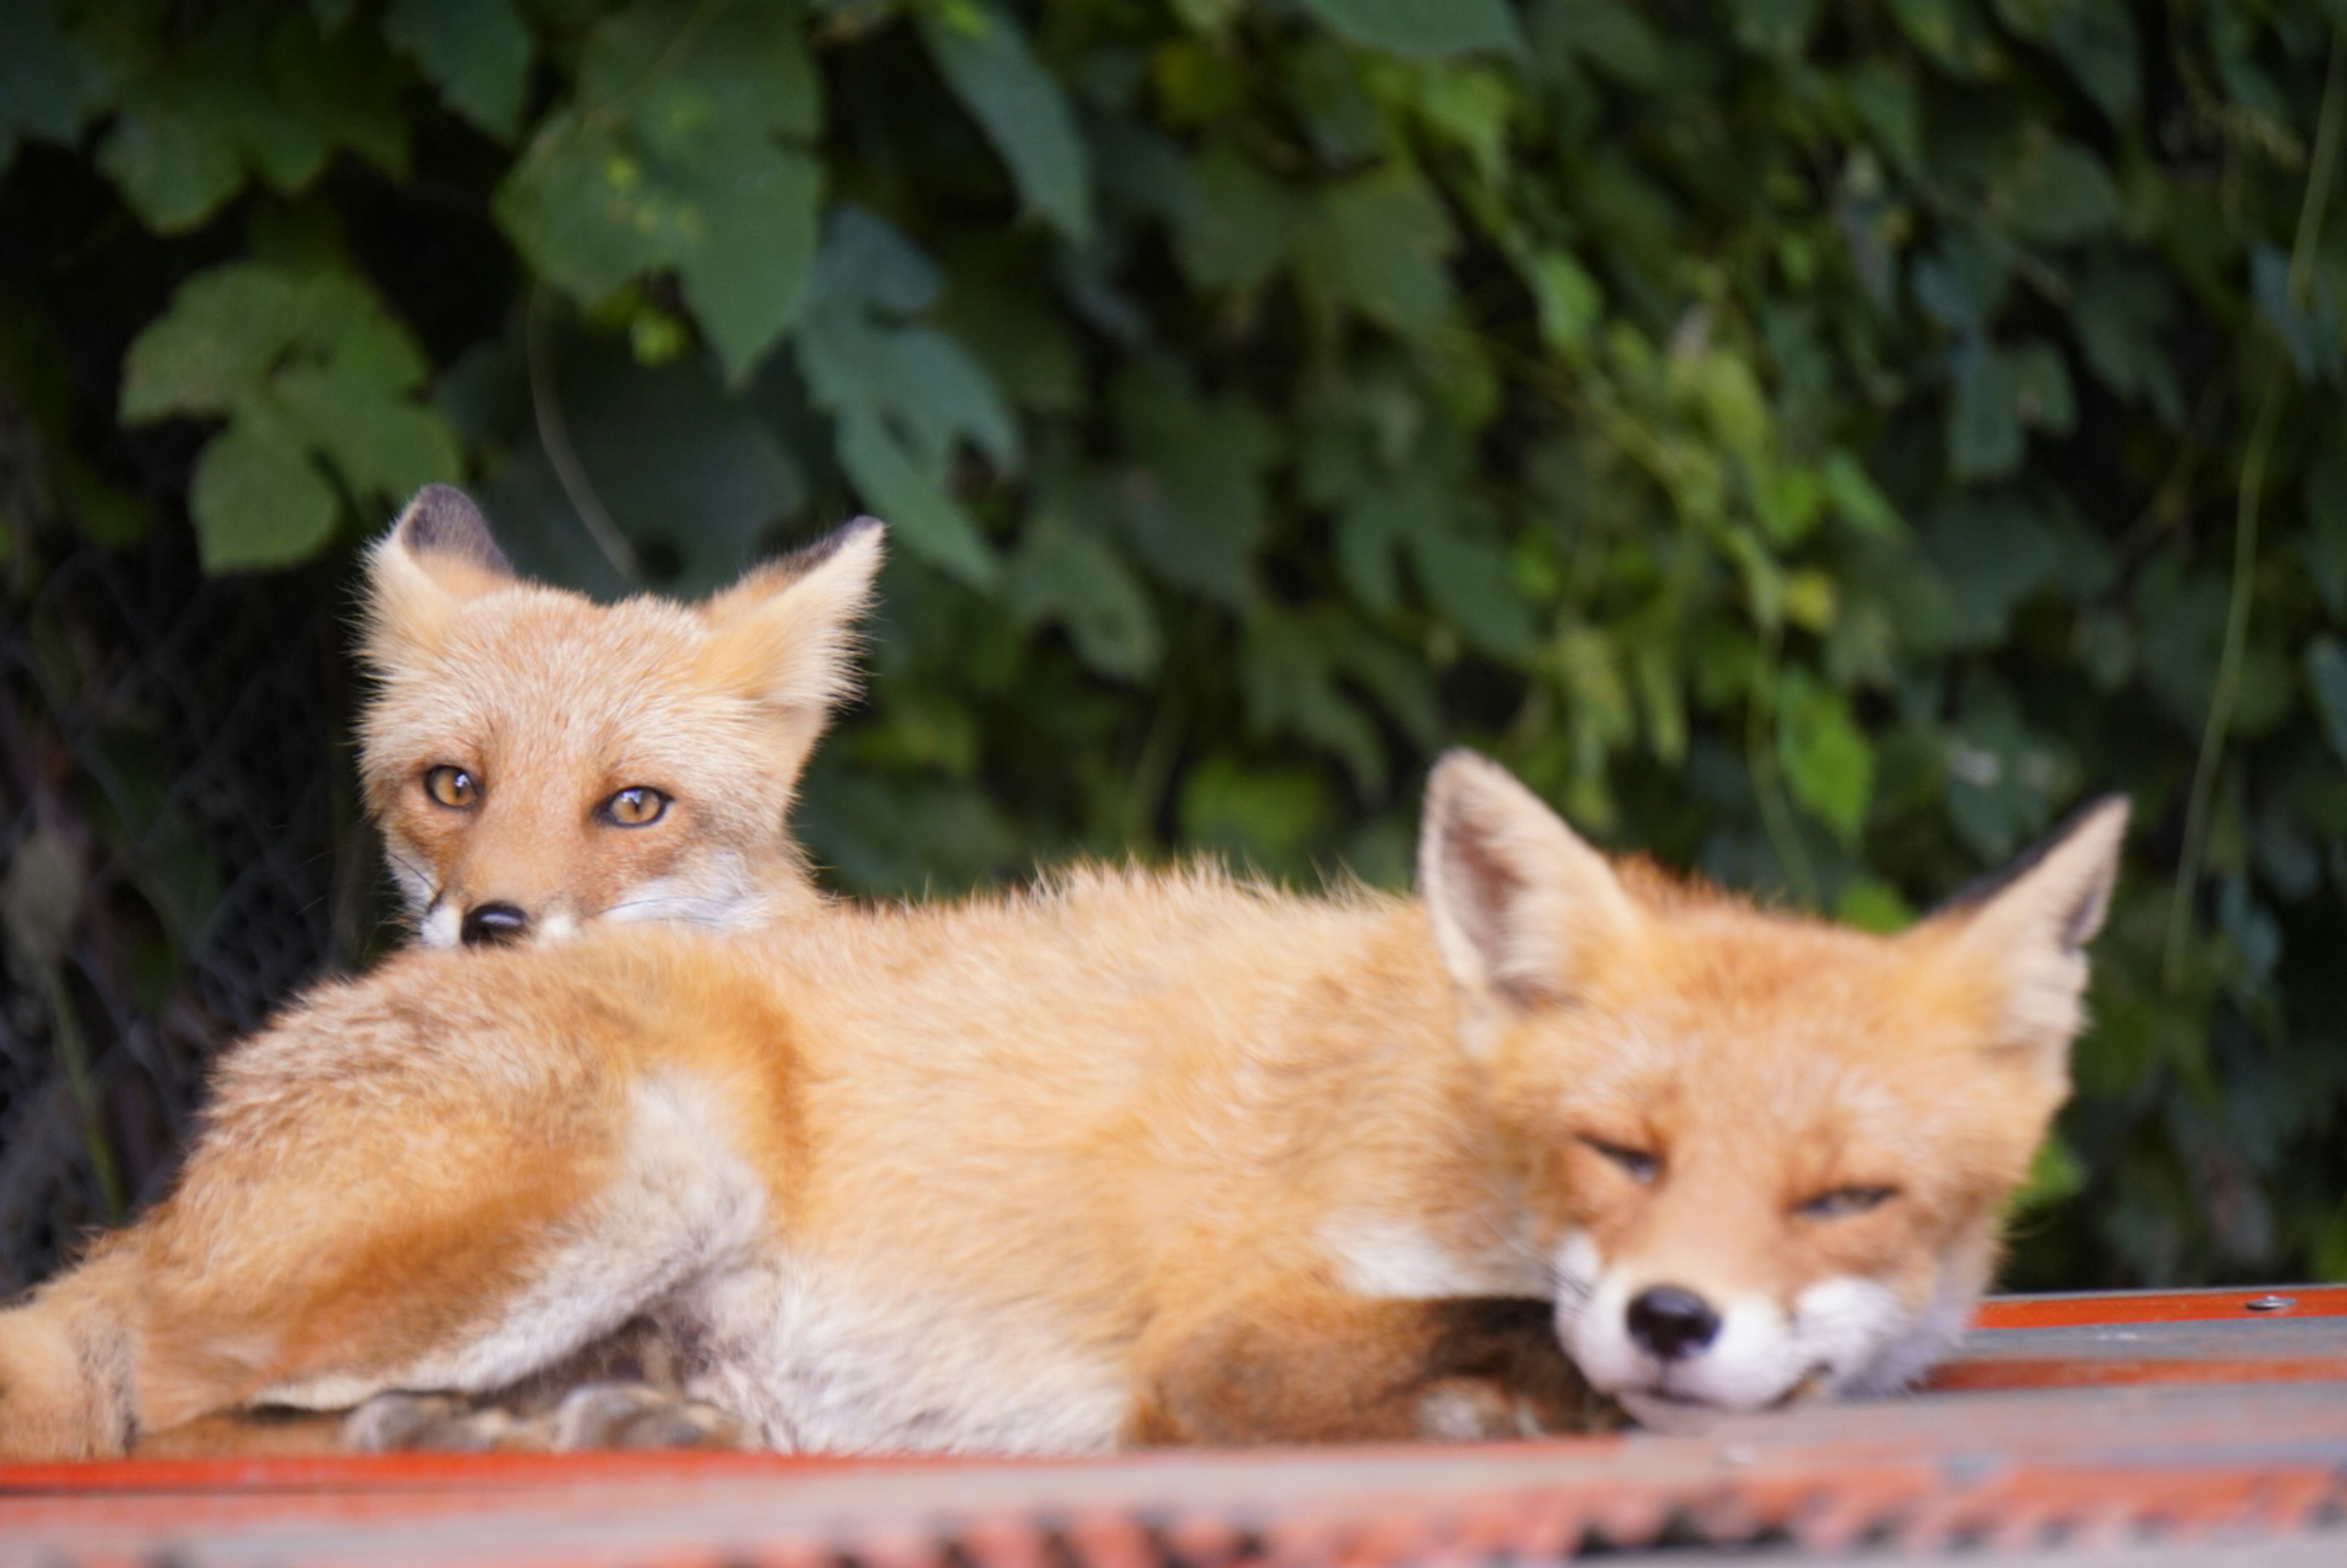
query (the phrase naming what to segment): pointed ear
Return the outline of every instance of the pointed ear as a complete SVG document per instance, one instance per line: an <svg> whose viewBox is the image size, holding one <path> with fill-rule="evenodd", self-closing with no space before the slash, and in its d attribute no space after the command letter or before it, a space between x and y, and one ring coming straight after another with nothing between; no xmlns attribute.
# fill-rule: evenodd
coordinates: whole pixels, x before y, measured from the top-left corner
<svg viewBox="0 0 2347 1568"><path fill-rule="evenodd" d="M1453 751L1440 760L1430 781L1418 865L1420 888L1446 967L1462 989L1495 994L1518 1008L1570 997L1600 949L1630 935L1640 918L1637 907L1604 857L1576 835L1547 805L1499 765L1469 751Z"/></svg>
<svg viewBox="0 0 2347 1568"><path fill-rule="evenodd" d="M777 709L814 714L817 722L854 688L855 623L869 605L875 578L884 558L885 528L876 519L863 516L808 548L753 569L735 584L709 599L700 610L712 634L704 656L704 671L714 684Z"/></svg>
<svg viewBox="0 0 2347 1568"><path fill-rule="evenodd" d="M421 489L391 529L370 551L366 562L364 658L379 669L394 668L404 659L439 649L463 602L519 580L510 563L491 535L482 514L468 497L453 487L435 484Z"/></svg>
<svg viewBox="0 0 2347 1568"><path fill-rule="evenodd" d="M2104 925L2115 884L2129 807L2123 798L2112 796L2094 802L2050 839L1917 928L1918 938L1943 939L1962 960L1983 968L2002 1000L2001 1042L2063 1056L2084 1023L2083 998L2089 973L2085 947Z"/></svg>

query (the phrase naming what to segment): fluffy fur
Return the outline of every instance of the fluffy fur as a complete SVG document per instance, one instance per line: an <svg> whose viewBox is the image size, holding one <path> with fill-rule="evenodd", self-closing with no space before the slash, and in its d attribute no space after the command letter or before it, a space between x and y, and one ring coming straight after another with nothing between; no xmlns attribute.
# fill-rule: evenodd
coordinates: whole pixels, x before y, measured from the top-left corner
<svg viewBox="0 0 2347 1568"><path fill-rule="evenodd" d="M516 576L468 498L437 485L423 491L368 558L363 657L375 682L361 722L363 792L383 831L394 879L425 946L455 946L473 911L501 905L519 918L497 934L563 937L595 920L668 922L713 929L750 929L811 904L815 895L784 824L803 767L833 708L852 688L853 627L866 606L883 548L880 525L860 518L807 550L761 568L698 606L643 596L609 606ZM655 788L670 802L657 822L623 827L600 809L620 790ZM471 806L452 808L431 796L426 775L441 766L464 771L478 794Z"/></svg>
<svg viewBox="0 0 2347 1568"><path fill-rule="evenodd" d="M1440 769L1429 801L1427 904L1368 895L1298 899L1214 876L1081 872L1037 895L826 917L730 939L659 930L473 956L410 951L363 981L327 987L222 1061L210 1117L174 1196L0 1322L0 1453L116 1453L140 1432L270 1400L340 1406L387 1389L496 1389L637 1322L674 1349L684 1385L786 1450L1078 1453L1137 1442L1514 1432L1580 1414L1554 1339L1501 1305L1414 1299L1556 1288L1556 1327L1598 1383L1636 1402L1749 1408L1810 1388L1806 1357L1850 1387L1899 1368L1936 1303L1966 1304L1983 1280L1996 1216L2062 1094L2061 1043L2041 1034L2045 946L2082 942L2081 898L2107 887L2118 814L2097 815L1991 902L1893 940L1839 930L1609 866L1502 772L1462 755ZM1662 1280L1812 1319L1818 1346L1759 1318L1722 1337L1718 1363L1645 1368L1603 1338L1610 1295ZM1898 1184L1869 1212L1811 1222L1798 1205L1849 1183ZM1653 1150L1653 1179L1632 1183L1590 1141Z"/></svg>

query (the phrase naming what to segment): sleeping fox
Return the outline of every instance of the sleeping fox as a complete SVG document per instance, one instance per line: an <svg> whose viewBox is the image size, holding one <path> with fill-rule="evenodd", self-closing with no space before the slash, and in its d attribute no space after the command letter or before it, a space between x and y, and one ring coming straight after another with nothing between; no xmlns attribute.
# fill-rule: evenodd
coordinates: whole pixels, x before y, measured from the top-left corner
<svg viewBox="0 0 2347 1568"><path fill-rule="evenodd" d="M1076 872L1043 893L830 915L787 930L724 937L656 929L473 955L407 951L362 980L327 986L221 1061L211 1114L173 1195L0 1321L0 1454L116 1454L143 1431L261 1403L343 1409L386 1389L505 1388L635 1319L673 1349L687 1386L785 1450L1074 1454L1142 1442L1514 1431L1533 1413L1496 1361L1442 1377L1428 1357L1434 1297L1549 1297L1555 1335L1592 1381L1641 1414L1764 1408L1809 1394L1897 1387L1949 1345L1990 1273L1999 1215L2064 1095L2093 936L2106 908L2126 811L2105 802L1991 892L1890 938L1770 911L1599 855L1500 768L1460 753L1435 772L1421 839L1421 898L1287 897L1212 875Z"/></svg>
<svg viewBox="0 0 2347 1568"><path fill-rule="evenodd" d="M852 686L851 641L882 556L881 526L861 518L805 550L753 569L733 587L693 606L647 596L608 606L517 577L472 501L452 487L425 488L367 559L363 659L375 679L360 723L364 796L383 834L394 880L424 946L484 945L571 935L591 921L654 921L726 930L749 929L815 904L814 888L784 823L800 775L833 706Z"/></svg>

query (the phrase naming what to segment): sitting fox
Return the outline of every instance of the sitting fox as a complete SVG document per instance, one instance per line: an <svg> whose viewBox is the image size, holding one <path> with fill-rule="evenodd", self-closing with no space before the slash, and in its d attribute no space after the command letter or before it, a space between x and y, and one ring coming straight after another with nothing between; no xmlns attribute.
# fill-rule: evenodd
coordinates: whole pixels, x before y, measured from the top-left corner
<svg viewBox="0 0 2347 1568"><path fill-rule="evenodd" d="M343 1409L389 1389L502 1389L638 1320L672 1349L689 1390L745 1418L766 1445L794 1450L1084 1453L1136 1442L1512 1430L1524 1412L1503 1371L1428 1377L1426 1298L1535 1295L1553 1300L1555 1332L1592 1381L1641 1413L1761 1409L1806 1395L1898 1387L1951 1343L1991 1270L1998 1216L2065 1094L2092 938L2107 905L2126 812L2106 802L1992 891L1889 939L1771 911L1601 856L1499 768L1454 753L1433 778L1421 844L1422 897L1292 898L1209 875L1076 874L1045 894L863 912L733 938L658 929L475 956L411 950L361 981L328 986L222 1060L211 1114L173 1195L0 1321L0 1452L24 1457L118 1453L143 1431L262 1403Z"/></svg>
<svg viewBox="0 0 2347 1568"><path fill-rule="evenodd" d="M694 606L647 596L609 606L517 577L471 500L446 485L424 489L368 557L362 657L375 681L360 722L364 801L382 830L393 876L423 945L440 948L569 936L594 920L656 922L744 931L815 905L816 894L784 824L802 771L833 707L852 687L852 636L881 559L881 526L861 518L802 552L753 569L733 587Z"/></svg>

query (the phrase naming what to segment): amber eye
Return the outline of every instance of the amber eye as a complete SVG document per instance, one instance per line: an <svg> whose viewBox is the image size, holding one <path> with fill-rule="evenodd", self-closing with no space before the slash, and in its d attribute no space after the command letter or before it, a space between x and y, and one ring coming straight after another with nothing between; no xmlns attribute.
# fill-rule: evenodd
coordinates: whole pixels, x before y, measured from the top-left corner
<svg viewBox="0 0 2347 1568"><path fill-rule="evenodd" d="M601 819L612 825L627 827L645 826L657 822L665 815L671 798L660 790L647 786L631 786L616 793L599 807L598 814Z"/></svg>
<svg viewBox="0 0 2347 1568"><path fill-rule="evenodd" d="M1662 1162L1659 1156L1650 1153L1584 1135L1580 1139L1583 1143L1618 1166L1635 1181L1642 1184L1651 1184L1660 1173Z"/></svg>
<svg viewBox="0 0 2347 1568"><path fill-rule="evenodd" d="M1871 1211L1898 1195L1898 1188L1887 1185L1851 1185L1828 1190L1796 1204L1796 1213L1805 1218L1829 1219L1850 1216Z"/></svg>
<svg viewBox="0 0 2347 1568"><path fill-rule="evenodd" d="M469 771L446 764L430 768L423 777L424 787L430 798L442 806L456 809L468 809L477 804L480 791L478 783Z"/></svg>

